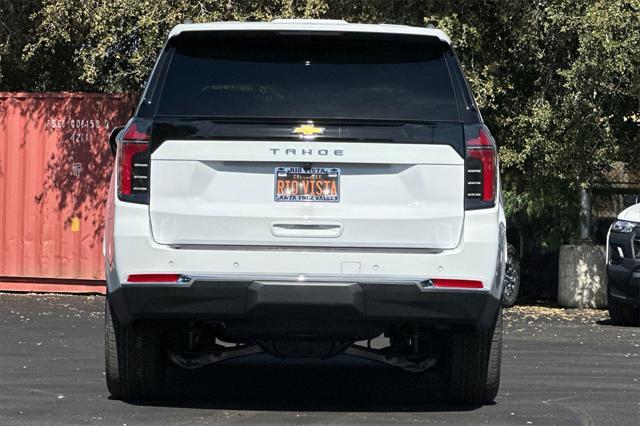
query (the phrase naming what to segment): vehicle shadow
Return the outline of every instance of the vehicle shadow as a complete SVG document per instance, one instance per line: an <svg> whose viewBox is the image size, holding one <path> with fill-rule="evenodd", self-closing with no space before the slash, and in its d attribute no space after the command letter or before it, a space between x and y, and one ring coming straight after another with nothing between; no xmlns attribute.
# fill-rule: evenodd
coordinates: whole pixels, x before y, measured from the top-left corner
<svg viewBox="0 0 640 426"><path fill-rule="evenodd" d="M629 328L637 328L638 326L639 325L629 324L616 324L610 319L602 319L604 320L599 320L595 322L599 325L616 327Z"/></svg>
<svg viewBox="0 0 640 426"><path fill-rule="evenodd" d="M329 361L303 360L282 360L266 355L257 355L195 370L171 369L165 386L167 390L160 401L127 401L132 405L217 409L274 411L387 412L426 412L467 411L479 408L479 406L449 406L442 400L439 376L436 372L417 374L348 356L339 356Z"/></svg>

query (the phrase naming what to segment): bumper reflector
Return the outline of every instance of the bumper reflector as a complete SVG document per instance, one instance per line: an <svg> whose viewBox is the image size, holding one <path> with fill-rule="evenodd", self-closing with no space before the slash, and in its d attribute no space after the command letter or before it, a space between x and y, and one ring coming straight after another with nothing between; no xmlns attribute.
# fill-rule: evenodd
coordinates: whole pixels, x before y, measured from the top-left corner
<svg viewBox="0 0 640 426"><path fill-rule="evenodd" d="M483 285L481 281L473 280L448 279L447 279L432 279L431 281L434 287L457 288L483 288Z"/></svg>
<svg viewBox="0 0 640 426"><path fill-rule="evenodd" d="M179 282L182 276L181 274L129 274L126 282L133 283L175 283Z"/></svg>

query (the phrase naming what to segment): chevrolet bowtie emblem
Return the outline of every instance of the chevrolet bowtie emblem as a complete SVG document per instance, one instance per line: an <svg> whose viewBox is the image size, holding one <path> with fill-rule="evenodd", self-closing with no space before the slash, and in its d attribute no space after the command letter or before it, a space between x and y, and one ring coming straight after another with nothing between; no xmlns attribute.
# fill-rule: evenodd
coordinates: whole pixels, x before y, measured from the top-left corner
<svg viewBox="0 0 640 426"><path fill-rule="evenodd" d="M292 134L295 134L303 136L311 136L322 135L326 129L322 127L317 127L312 124L305 124L300 126L296 127L292 130Z"/></svg>

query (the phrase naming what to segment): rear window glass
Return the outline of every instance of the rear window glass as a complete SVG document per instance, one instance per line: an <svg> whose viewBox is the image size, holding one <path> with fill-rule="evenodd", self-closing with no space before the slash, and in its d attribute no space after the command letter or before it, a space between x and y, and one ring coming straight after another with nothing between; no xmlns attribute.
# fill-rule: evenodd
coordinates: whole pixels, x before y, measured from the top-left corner
<svg viewBox="0 0 640 426"><path fill-rule="evenodd" d="M375 40L368 38L352 39L342 36L272 36L259 37L178 39L166 76L157 111L158 115L250 118L347 119L443 121L459 120L458 109L444 52L447 46L433 41L400 38Z"/></svg>

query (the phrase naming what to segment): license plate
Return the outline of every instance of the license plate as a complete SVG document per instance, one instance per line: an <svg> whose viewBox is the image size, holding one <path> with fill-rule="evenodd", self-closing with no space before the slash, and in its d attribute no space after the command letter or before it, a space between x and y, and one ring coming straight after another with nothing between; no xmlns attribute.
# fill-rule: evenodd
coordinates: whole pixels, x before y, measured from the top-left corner
<svg viewBox="0 0 640 426"><path fill-rule="evenodd" d="M340 198L340 168L327 168L317 167L306 169L302 167L279 167L275 169L275 191L274 200L277 202L339 202Z"/></svg>

